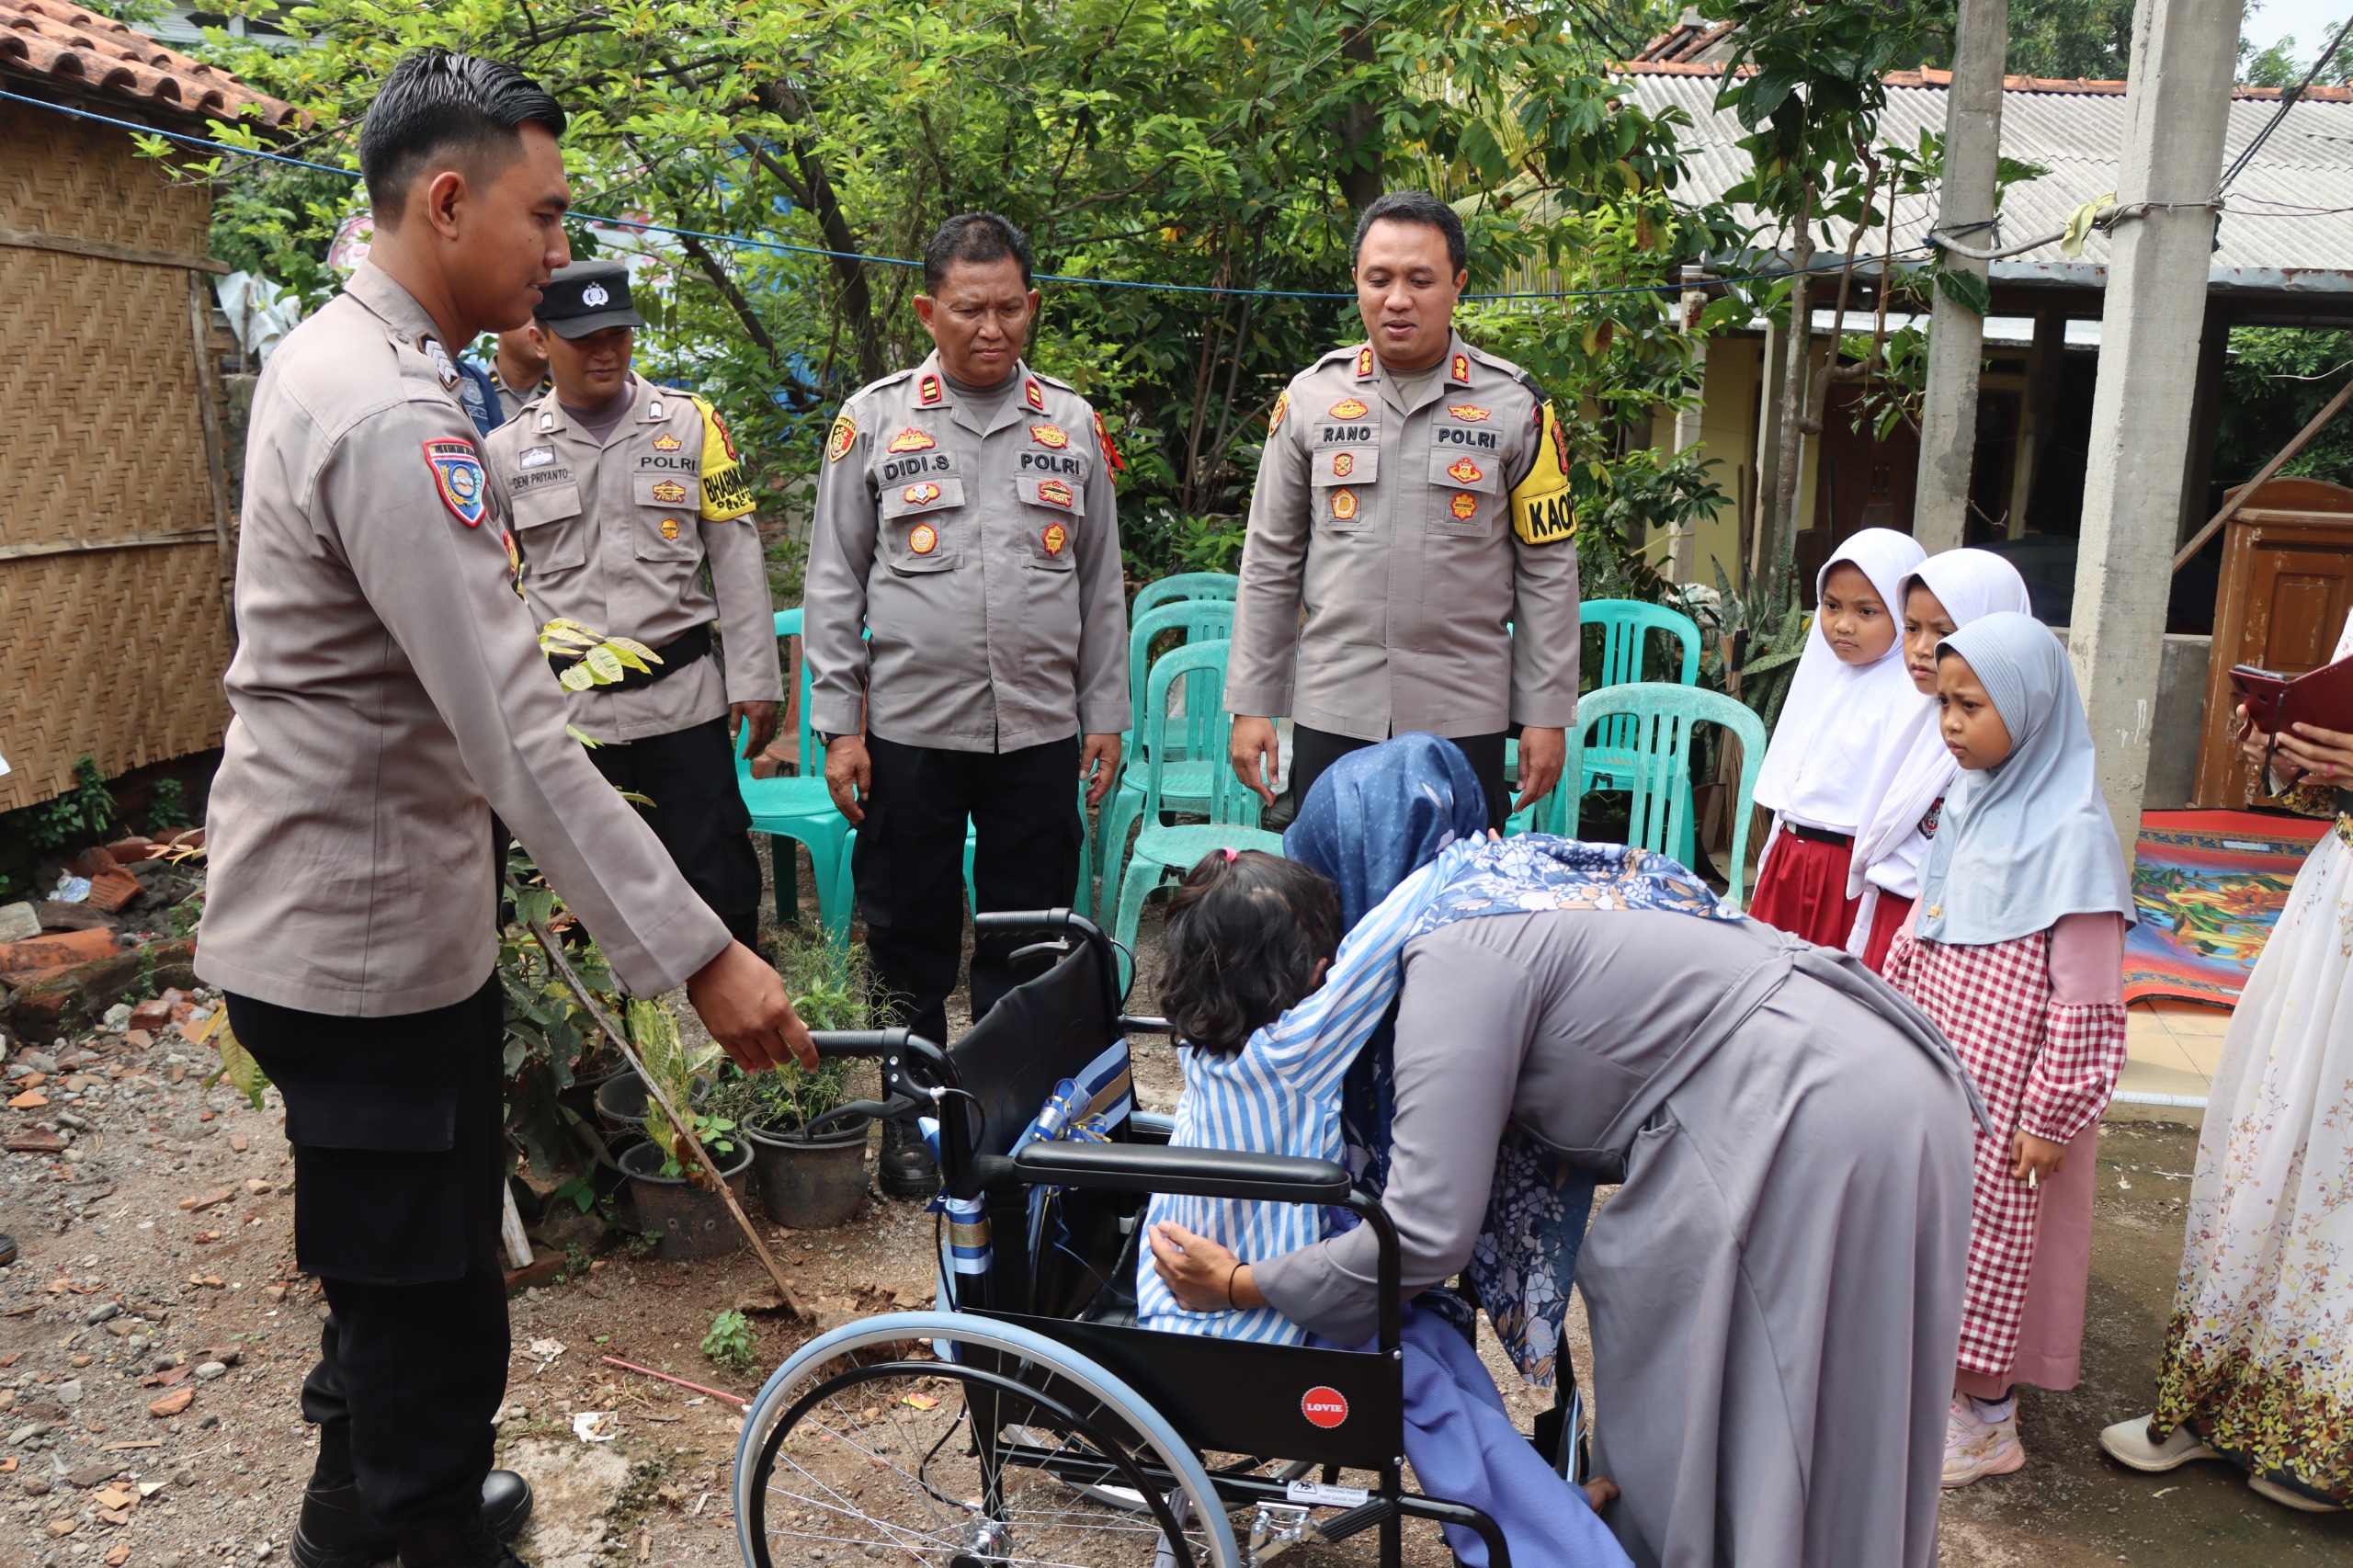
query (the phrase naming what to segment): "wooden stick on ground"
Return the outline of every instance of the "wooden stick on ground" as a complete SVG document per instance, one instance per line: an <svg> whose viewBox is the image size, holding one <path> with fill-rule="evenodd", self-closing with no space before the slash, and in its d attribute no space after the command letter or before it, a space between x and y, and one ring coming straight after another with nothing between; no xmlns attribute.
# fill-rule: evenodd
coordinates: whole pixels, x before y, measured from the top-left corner
<svg viewBox="0 0 2353 1568"><path fill-rule="evenodd" d="M812 1313L799 1297L695 1132L691 1115L682 1115L637 1054L626 1034L565 957L557 939L540 923L526 919L525 924L539 943L552 968L579 1000L600 1029L636 1072L674 1128L687 1131L685 1140L776 1286L783 1310L793 1317L813 1321Z"/></svg>
<svg viewBox="0 0 2353 1568"><path fill-rule="evenodd" d="M2177 574L2237 511L2353 399L2353 381L2348 382L2250 482L2239 487L2220 511L2176 554L2171 570Z"/></svg>

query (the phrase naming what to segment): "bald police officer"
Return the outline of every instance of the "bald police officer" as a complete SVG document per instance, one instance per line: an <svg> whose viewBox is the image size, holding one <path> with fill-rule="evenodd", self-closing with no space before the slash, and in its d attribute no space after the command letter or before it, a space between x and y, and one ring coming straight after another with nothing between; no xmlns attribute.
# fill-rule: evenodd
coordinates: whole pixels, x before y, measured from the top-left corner
<svg viewBox="0 0 2353 1568"><path fill-rule="evenodd" d="M608 781L652 802L640 808L684 875L740 942L756 944L761 879L730 745L744 740L755 755L774 737L781 692L767 578L749 491L723 419L704 399L647 383L631 369L634 330L645 324L632 302L628 267L617 259L576 262L555 271L534 314L554 381L483 444L486 467L512 508L526 597L535 621L570 619L605 636L628 636L656 652L650 669L568 695L572 724L600 744L588 755Z"/></svg>
<svg viewBox="0 0 2353 1568"><path fill-rule="evenodd" d="M1235 773L1271 804L1279 760L1274 716L1291 716L1295 742L1288 786L1296 801L1339 756L1401 733L1426 732L1456 741L1483 781L1491 824L1499 828L1512 805L1504 784L1507 725L1520 723L1519 807L1547 793L1560 778L1579 683L1578 574L1561 427L1544 393L1519 367L1468 344L1452 329L1451 312L1468 276L1464 230L1450 207L1422 192L1381 196L1360 216L1353 249L1358 304L1370 341L1334 351L1295 378L1276 403L1249 515L1225 696Z"/></svg>
<svg viewBox="0 0 2353 1568"><path fill-rule="evenodd" d="M513 1568L500 1536L519 1525L529 1494L512 1477L486 1484L510 1345L497 1234L504 1176L502 998L494 971L493 808L595 936L623 986L642 996L683 984L714 1036L747 1068L815 1055L774 971L730 935L565 730L563 701L514 585L505 501L488 486L448 347L526 320L552 268L566 260L561 108L511 67L430 50L401 60L365 116L359 151L378 232L370 258L274 355L257 388L250 421L235 601L240 641L225 683L233 715L209 807L210 877L196 969L223 992L233 1029L282 1091L295 1164L297 1261L321 1279L331 1310L301 1403L321 1435L290 1555L301 1568L364 1568L397 1553L406 1568Z"/></svg>
<svg viewBox="0 0 2353 1568"><path fill-rule="evenodd" d="M853 865L877 985L900 1020L936 1041L946 1039L945 999L957 982L963 910L962 856L968 820L977 835L973 877L979 911L1054 907L1072 902L1084 829L1073 776L1087 778L1090 805L1111 785L1129 714L1122 562L1113 500L1114 454L1090 405L1065 383L1029 369L1019 357L1037 306L1027 239L1006 219L983 212L949 219L929 243L916 310L937 347L923 363L860 390L834 422L820 474L804 608L805 649L813 679L813 722L826 741L826 780L858 833ZM970 976L973 1016L983 1013L1019 979L1008 955L1024 938L978 940ZM908 1127L888 1127L881 1175L886 1192L928 1191L928 1160Z"/></svg>

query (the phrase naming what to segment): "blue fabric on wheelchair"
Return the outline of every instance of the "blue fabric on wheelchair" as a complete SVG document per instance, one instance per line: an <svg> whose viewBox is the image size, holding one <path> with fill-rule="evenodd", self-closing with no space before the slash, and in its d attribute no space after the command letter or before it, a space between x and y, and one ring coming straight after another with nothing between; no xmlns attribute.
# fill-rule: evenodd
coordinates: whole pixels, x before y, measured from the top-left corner
<svg viewBox="0 0 2353 1568"><path fill-rule="evenodd" d="M1631 1560L1583 1492L1554 1471L1513 1424L1491 1374L1452 1324L1416 1302L1407 1303L1404 1320L1404 1449L1423 1494L1476 1507L1495 1521L1505 1536L1514 1568L1631 1568ZM1450 1524L1440 1526L1453 1553L1468 1568L1488 1568L1486 1545L1474 1531ZM1341 1347L1316 1336L1313 1343L1336 1348L1375 1349L1375 1344Z"/></svg>

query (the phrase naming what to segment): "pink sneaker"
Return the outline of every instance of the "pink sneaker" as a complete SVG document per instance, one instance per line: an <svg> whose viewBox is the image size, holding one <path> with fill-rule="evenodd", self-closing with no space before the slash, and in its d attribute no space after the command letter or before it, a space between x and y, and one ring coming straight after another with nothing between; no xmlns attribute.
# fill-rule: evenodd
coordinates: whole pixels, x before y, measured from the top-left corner
<svg viewBox="0 0 2353 1568"><path fill-rule="evenodd" d="M2024 1467L2024 1454L2017 1435L2015 1417L1994 1425L1981 1421L1966 1397L1956 1395L1949 1411L1942 1478L1944 1489L1963 1487L1985 1477L2013 1473Z"/></svg>

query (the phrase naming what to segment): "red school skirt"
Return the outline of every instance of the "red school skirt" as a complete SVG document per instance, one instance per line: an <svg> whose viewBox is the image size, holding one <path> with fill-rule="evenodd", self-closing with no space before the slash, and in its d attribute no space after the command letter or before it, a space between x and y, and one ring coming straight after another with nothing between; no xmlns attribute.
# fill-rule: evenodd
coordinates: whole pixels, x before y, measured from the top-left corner
<svg viewBox="0 0 2353 1568"><path fill-rule="evenodd" d="M1847 899L1845 891L1851 855L1850 836L1784 822L1773 840L1747 911L1752 917L1822 946L1843 949L1859 907L1859 898Z"/></svg>
<svg viewBox="0 0 2353 1568"><path fill-rule="evenodd" d="M1897 935L1910 925L1915 904L1914 900L1902 898L1881 888L1863 958L1866 964L1875 972L1884 974L1885 960Z"/></svg>

